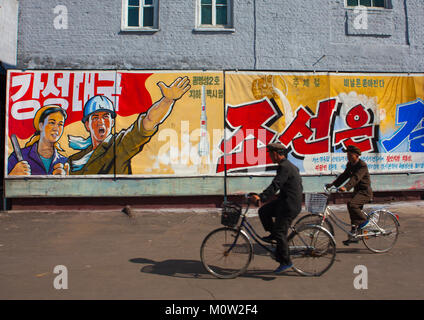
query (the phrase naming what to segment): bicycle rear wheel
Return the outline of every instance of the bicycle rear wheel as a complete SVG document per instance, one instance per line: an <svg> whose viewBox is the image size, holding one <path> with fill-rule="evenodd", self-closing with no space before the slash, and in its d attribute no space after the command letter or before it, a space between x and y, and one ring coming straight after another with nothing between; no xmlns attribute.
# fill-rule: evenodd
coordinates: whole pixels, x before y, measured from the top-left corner
<svg viewBox="0 0 424 320"><path fill-rule="evenodd" d="M381 253L388 252L396 243L399 231L398 228L398 222L394 216L390 213L384 210L378 210L370 213L369 218L370 222L362 231L363 237L362 239L365 246L371 251L377 253Z"/></svg>
<svg viewBox="0 0 424 320"><path fill-rule="evenodd" d="M320 226L306 225L301 225L290 234L288 240L290 251L290 257L293 263L293 269L298 273L305 276L319 276L326 272L331 267L335 260L336 252L336 245L334 239L331 235L328 230Z"/></svg>
<svg viewBox="0 0 424 320"><path fill-rule="evenodd" d="M334 236L334 228L332 224L331 224L329 220L323 220L323 214L314 213L310 213L302 217L295 223L294 228L298 228L302 225L310 224L311 225L319 225L325 228L326 229Z"/></svg>
<svg viewBox="0 0 424 320"><path fill-rule="evenodd" d="M253 257L253 248L251 243L246 235L243 231L238 232L236 229L223 227L212 231L204 240L201 246L201 260L206 270L216 277L225 279L234 278L238 276L246 271Z"/></svg>

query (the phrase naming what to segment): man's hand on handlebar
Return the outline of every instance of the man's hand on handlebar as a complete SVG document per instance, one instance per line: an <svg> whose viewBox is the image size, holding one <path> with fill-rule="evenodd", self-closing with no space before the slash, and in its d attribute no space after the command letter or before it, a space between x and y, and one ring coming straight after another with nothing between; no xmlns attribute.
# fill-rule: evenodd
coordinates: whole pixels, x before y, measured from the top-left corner
<svg viewBox="0 0 424 320"><path fill-rule="evenodd" d="M326 183L324 189L326 193L331 193L332 191L343 192L347 192L347 189L345 187L341 187L339 188L335 187L332 183L328 183L327 185Z"/></svg>
<svg viewBox="0 0 424 320"><path fill-rule="evenodd" d="M249 193L248 196L249 200L257 206L260 206L260 202L261 202L259 195L255 193Z"/></svg>

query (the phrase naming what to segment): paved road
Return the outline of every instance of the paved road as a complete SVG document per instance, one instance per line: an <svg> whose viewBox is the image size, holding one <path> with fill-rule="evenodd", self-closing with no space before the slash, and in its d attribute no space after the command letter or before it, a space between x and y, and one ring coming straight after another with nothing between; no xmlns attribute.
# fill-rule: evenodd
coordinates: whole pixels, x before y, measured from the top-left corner
<svg viewBox="0 0 424 320"><path fill-rule="evenodd" d="M314 278L302 277L291 271L278 277L269 272L276 267L276 263L264 255L256 255L247 273L237 279L227 280L216 279L205 272L199 259L199 248L202 240L211 230L220 226L218 213L190 210L186 212L158 211L160 212L138 210L132 219L117 210L104 212L0 212L0 299L193 299L267 299L424 299L423 267L424 263L424 202L394 203L389 207L400 215L401 233L396 247L387 254L372 254L361 244L345 247L341 243L345 236L336 231L337 249L337 260L331 269L323 276ZM354 288L354 267L362 264L368 269L368 289L358 290ZM61 269L54 274L54 268L59 265L66 266L68 274L68 289L56 290L53 285L56 277L65 275ZM253 224L262 230L258 217L252 217ZM339 216L347 217L342 206L338 206Z"/></svg>

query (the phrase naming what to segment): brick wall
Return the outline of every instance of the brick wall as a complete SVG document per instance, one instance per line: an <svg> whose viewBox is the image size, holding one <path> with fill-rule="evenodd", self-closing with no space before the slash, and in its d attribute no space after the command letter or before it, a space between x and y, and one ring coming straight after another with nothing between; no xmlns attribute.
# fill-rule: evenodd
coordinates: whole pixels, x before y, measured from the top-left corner
<svg viewBox="0 0 424 320"><path fill-rule="evenodd" d="M17 39L17 28L18 20L17 22L18 10L18 0L5 0L0 2L0 62L6 65L14 66L16 63Z"/></svg>
<svg viewBox="0 0 424 320"><path fill-rule="evenodd" d="M356 15L353 10L344 8L344 0L234 0L234 32L195 32L195 1L160 0L159 13L159 31L152 33L139 33L121 32L121 0L62 0L26 0L20 2L18 46L18 68L55 69L65 68L84 69L218 69L302 70L423 72L424 36L420 18L424 15L424 2L420 0L392 0L393 9L368 11L368 30L356 30L353 25ZM55 16L53 9L58 3L68 8L68 30L55 30L53 23Z"/></svg>

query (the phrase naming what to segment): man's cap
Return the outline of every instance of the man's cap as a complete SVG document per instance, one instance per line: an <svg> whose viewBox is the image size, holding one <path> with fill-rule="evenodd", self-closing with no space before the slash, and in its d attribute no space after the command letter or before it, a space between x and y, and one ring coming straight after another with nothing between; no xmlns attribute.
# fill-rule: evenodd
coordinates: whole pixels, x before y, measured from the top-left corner
<svg viewBox="0 0 424 320"><path fill-rule="evenodd" d="M349 152L354 153L358 155L361 155L361 150L357 147L353 145L349 145L346 150L346 152Z"/></svg>
<svg viewBox="0 0 424 320"><path fill-rule="evenodd" d="M280 143L271 143L267 145L267 149L271 151L275 151L281 153L287 153L287 148L286 148Z"/></svg>
<svg viewBox="0 0 424 320"><path fill-rule="evenodd" d="M85 123L88 119L91 114L98 111L110 112L113 119L114 118L116 117L114 106L112 101L106 97L101 95L96 95L88 100L84 106L84 109L82 122Z"/></svg>

